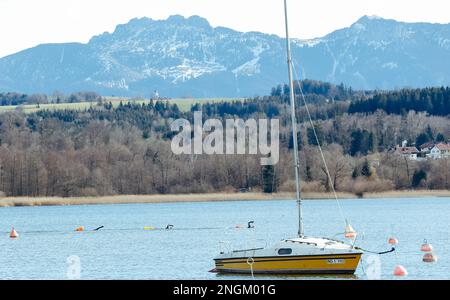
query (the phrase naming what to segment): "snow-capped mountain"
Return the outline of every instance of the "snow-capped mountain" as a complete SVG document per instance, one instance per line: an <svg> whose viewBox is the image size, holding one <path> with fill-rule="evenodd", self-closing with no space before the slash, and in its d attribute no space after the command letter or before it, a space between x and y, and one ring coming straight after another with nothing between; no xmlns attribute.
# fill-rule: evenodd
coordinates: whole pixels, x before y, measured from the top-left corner
<svg viewBox="0 0 450 300"><path fill-rule="evenodd" d="M297 41L298 47L303 47L299 54L302 59L306 76L336 83L342 82L356 88L373 89L389 89L407 87L416 87L450 85L450 24L445 25L424 23L403 23L372 16L364 16L349 28L336 31L322 38L311 41Z"/></svg>
<svg viewBox="0 0 450 300"><path fill-rule="evenodd" d="M255 32L244 33L221 27L212 28L207 20L196 16L185 18L181 16L172 16L166 20L156 21L148 18L134 19L126 24L117 26L113 33L107 33L94 37L86 44L73 43L65 44L45 44L0 59L0 91L13 91L29 93L43 92L50 93L56 90L67 92L94 90L106 95L149 96L156 89L160 95L170 97L228 97L262 95L268 94L272 86L286 81L285 42L281 37ZM450 25L418 23L412 24L365 16L348 28L342 29L316 40L293 40L293 54L298 75L307 78L347 84L355 88L397 88L407 86L416 87L450 84Z"/></svg>

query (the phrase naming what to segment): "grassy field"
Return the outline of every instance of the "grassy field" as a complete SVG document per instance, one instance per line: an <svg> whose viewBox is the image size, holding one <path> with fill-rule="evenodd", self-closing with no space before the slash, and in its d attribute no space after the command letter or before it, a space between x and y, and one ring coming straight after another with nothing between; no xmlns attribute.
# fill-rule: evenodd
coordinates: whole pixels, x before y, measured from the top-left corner
<svg viewBox="0 0 450 300"><path fill-rule="evenodd" d="M94 197L79 197L69 198L55 197L27 198L23 197L5 198L0 198L0 207L27 206L58 206L81 205L118 204L149 203L166 203L189 202L209 202L232 201L258 201L281 200L294 199L295 195L292 193L267 194L260 193L213 193L209 194L196 194L174 195L130 195L116 196ZM375 193L369 193L364 195L364 199L399 198L406 198L437 197L450 198L450 191L391 191L393 192ZM334 199L332 194L322 193L304 193L304 199L309 200L317 200ZM346 193L338 193L339 199L357 199L357 195Z"/></svg>
<svg viewBox="0 0 450 300"><path fill-rule="evenodd" d="M83 110L98 107L96 102L82 102L80 103L70 103L50 104L32 105L10 106L0 106L0 113L3 112L13 111L19 109L26 113L32 113L41 110L63 110L67 109L72 110ZM199 103L213 102L230 101L243 101L243 99L235 98L237 99L227 98L216 98L194 99L187 99L172 99L166 100L170 103L175 104L183 111L189 111L192 105ZM151 101L148 99L137 100L133 99L114 97L105 97L105 102L111 102L115 108L122 102L126 103L130 102L138 104L148 103Z"/></svg>

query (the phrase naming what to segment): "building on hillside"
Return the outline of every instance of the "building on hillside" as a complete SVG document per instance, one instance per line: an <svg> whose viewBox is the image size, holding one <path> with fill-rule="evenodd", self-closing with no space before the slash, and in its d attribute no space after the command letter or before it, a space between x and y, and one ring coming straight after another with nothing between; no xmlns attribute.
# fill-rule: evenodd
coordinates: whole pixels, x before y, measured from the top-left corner
<svg viewBox="0 0 450 300"><path fill-rule="evenodd" d="M427 154L427 158L434 159L449 159L450 157L450 144L438 143L440 144L437 144L431 149L429 154Z"/></svg>
<svg viewBox="0 0 450 300"><path fill-rule="evenodd" d="M420 151L415 147L408 147L404 146L406 147L398 147L396 148L394 153L408 159L413 160L418 160L418 158Z"/></svg>
<svg viewBox="0 0 450 300"><path fill-rule="evenodd" d="M156 100L160 100L160 95L158 90L155 90L153 93L152 98L150 99Z"/></svg>
<svg viewBox="0 0 450 300"><path fill-rule="evenodd" d="M423 144L419 148L420 152L420 156L426 158L430 154L432 149L435 147L436 143L431 142Z"/></svg>

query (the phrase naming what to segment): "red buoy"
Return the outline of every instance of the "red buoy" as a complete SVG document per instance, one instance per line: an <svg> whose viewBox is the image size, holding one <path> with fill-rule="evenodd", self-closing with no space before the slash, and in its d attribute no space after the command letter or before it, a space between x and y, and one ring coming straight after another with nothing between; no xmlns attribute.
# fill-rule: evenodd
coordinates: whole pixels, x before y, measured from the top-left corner
<svg viewBox="0 0 450 300"><path fill-rule="evenodd" d="M391 237L390 239L389 237L388 243L391 245L396 245L398 244L398 240L395 238Z"/></svg>
<svg viewBox="0 0 450 300"><path fill-rule="evenodd" d="M399 265L395 268L394 272L394 276L400 277L404 277L408 275L408 272L407 271L403 266Z"/></svg>
<svg viewBox="0 0 450 300"><path fill-rule="evenodd" d="M19 235L15 229L13 228L15 227L13 227L10 233L10 238L18 238L19 236Z"/></svg>
<svg viewBox="0 0 450 300"><path fill-rule="evenodd" d="M345 231L345 238L351 239L355 239L357 237L357 233L350 224L347 224Z"/></svg>
<svg viewBox="0 0 450 300"><path fill-rule="evenodd" d="M428 253L433 251L433 246L427 242L427 241L426 239L421 247L421 251L424 252L428 252Z"/></svg>

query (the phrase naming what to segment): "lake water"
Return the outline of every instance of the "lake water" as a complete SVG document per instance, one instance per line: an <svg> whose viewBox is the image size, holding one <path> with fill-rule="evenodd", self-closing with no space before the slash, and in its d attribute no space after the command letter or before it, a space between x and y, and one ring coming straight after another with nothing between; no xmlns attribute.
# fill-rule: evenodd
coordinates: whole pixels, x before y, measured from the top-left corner
<svg viewBox="0 0 450 300"><path fill-rule="evenodd" d="M230 242L236 249L264 245L264 239L269 246L282 239L295 237L297 230L297 213L295 201L270 201L266 202L234 202L117 205L50 207L22 207L0 208L0 279L67 279L75 265L67 259L74 256L80 259L81 279L251 279L247 276L223 276L207 272L214 268L213 259L219 251L221 241ZM380 251L391 249L386 240L394 235L400 242L395 253L381 256L381 279L393 279L392 273L396 265L401 264L409 271L408 279L450 279L450 199L446 198L411 199L346 200L341 202L345 213L362 238L356 244L369 250ZM310 236L334 237L336 233L343 231L344 225L335 201L305 201L304 206L305 233ZM296 279L367 279L366 271L376 266L371 261L375 258L369 254L364 257L354 277L288 277ZM423 264L420 248L425 238L434 246L439 259L435 264ZM246 225L249 220L255 221L255 230L235 229L238 224ZM174 224L175 230L144 230L145 226L165 228L167 224ZM19 239L9 239L10 226L14 226L20 235ZM85 226L86 232L73 232L79 226ZM259 279L282 279L285 277L259 277ZM100 226L106 226L97 232L91 230Z"/></svg>

